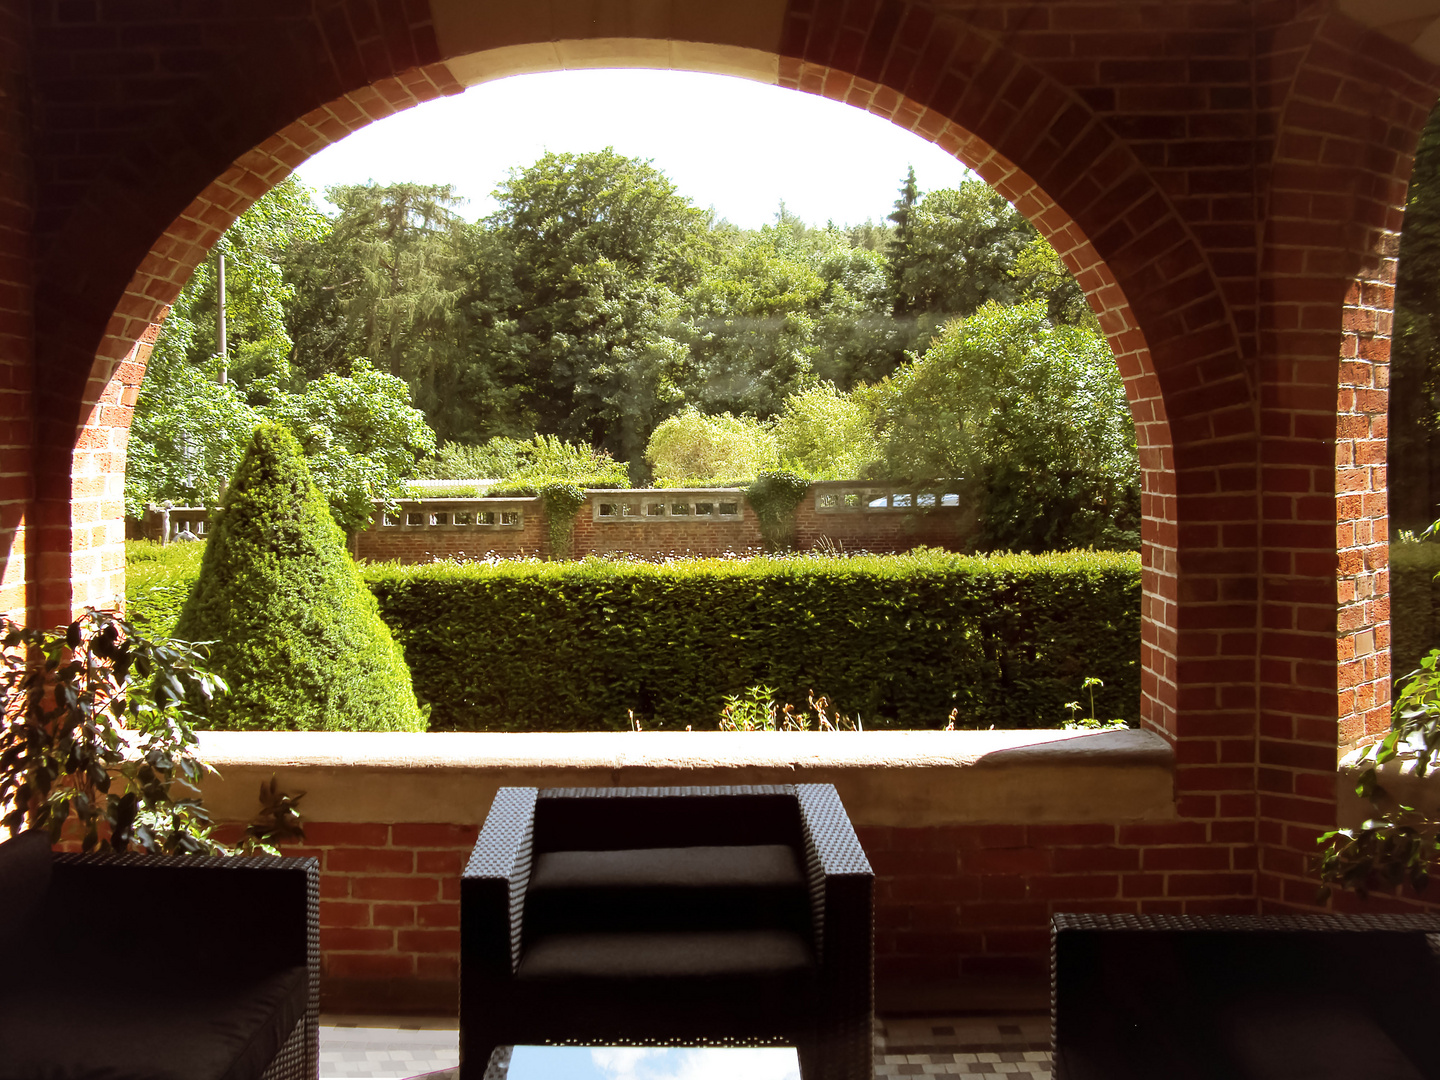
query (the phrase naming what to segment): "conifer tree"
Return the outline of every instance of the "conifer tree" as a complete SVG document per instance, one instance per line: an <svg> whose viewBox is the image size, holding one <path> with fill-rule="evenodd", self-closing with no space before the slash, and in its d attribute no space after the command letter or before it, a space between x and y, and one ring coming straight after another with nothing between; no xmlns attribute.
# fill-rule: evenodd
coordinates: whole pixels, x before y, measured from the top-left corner
<svg viewBox="0 0 1440 1080"><path fill-rule="evenodd" d="M311 479L298 443L284 426L269 424L257 427L212 529L196 585L183 610L174 632L188 640L210 642L212 668L224 676L231 690L211 704L207 718L215 728L322 730L424 730L425 722L417 705L402 651L379 616L377 604L345 549L343 533L334 522L326 500Z"/></svg>
<svg viewBox="0 0 1440 1080"><path fill-rule="evenodd" d="M911 212L919 197L918 187L914 168L911 164L907 169L907 176L901 188L893 210L886 219L894 224L894 232L887 245L886 253L889 258L895 314L902 314L911 310L914 305L914 297L906 295L904 290L905 272L913 260L912 243Z"/></svg>

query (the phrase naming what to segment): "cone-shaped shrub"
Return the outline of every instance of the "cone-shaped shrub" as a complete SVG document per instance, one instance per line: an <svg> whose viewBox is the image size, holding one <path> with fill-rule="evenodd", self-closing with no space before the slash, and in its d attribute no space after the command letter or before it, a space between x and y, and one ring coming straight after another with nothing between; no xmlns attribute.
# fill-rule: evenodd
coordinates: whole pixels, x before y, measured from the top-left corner
<svg viewBox="0 0 1440 1080"><path fill-rule="evenodd" d="M231 688L209 709L208 720L215 728L327 730L424 730L401 649L377 614L377 604L345 549L343 533L333 521L325 498L312 482L299 445L286 428L264 424L256 430L211 530L198 579L176 626L175 635L193 641L212 641L212 669L222 674Z"/></svg>

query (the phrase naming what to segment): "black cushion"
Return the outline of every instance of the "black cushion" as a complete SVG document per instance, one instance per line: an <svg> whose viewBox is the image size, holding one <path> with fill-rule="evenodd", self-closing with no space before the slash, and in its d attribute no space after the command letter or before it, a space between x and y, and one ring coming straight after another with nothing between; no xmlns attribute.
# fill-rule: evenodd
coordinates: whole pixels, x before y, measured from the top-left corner
<svg viewBox="0 0 1440 1080"><path fill-rule="evenodd" d="M170 981L132 982L134 968L166 965L164 949L153 956L99 957L100 970L41 969L37 977L9 978L0 992L0 1080L259 1080L305 1012L308 995L308 971L303 965L234 985L196 979L180 964Z"/></svg>
<svg viewBox="0 0 1440 1080"><path fill-rule="evenodd" d="M558 934L670 930L721 930L782 929L797 933L809 932L809 901L804 878L794 848L778 845L706 846L598 851L554 851L536 857L528 887L524 923L527 940Z"/></svg>
<svg viewBox="0 0 1440 1080"><path fill-rule="evenodd" d="M30 944L37 935L36 917L51 880L53 858L48 834L42 830L32 829L21 833L0 844L0 954L10 954L18 947Z"/></svg>
<svg viewBox="0 0 1440 1080"><path fill-rule="evenodd" d="M557 934L538 939L524 950L516 976L523 980L586 978L701 978L723 976L767 976L803 972L813 967L813 952L803 935L783 930L746 930L732 931L574 934Z"/></svg>
<svg viewBox="0 0 1440 1080"><path fill-rule="evenodd" d="M1242 997L1219 1010L1216 1025L1219 1047L1232 1064L1235 1080L1369 1080L1425 1080L1422 1074L1368 1013L1365 1003L1342 996L1294 991L1286 993Z"/></svg>

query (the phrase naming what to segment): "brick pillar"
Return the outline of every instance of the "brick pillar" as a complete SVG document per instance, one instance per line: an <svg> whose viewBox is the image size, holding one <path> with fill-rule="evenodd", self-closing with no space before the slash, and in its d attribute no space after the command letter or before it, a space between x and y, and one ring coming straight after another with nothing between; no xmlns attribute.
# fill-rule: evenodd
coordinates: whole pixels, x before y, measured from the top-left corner
<svg viewBox="0 0 1440 1080"><path fill-rule="evenodd" d="M1264 102L1277 127L1266 175L1268 198L1263 274L1261 381L1263 594L1257 780L1262 858L1259 886L1264 907L1313 905L1315 837L1334 823L1336 750L1388 727L1390 691L1385 450L1389 343L1396 255L1413 146L1440 84L1440 73L1414 54L1340 16L1318 13L1308 22L1286 28L1270 41Z"/></svg>
<svg viewBox="0 0 1440 1080"><path fill-rule="evenodd" d="M28 507L33 498L32 457L34 426L32 406L34 268L31 235L34 220L33 165L28 134L30 115L27 81L29 25L26 4L19 2L0 3L0 133L0 611L23 616L32 601L30 594L31 562L27 533L33 522Z"/></svg>

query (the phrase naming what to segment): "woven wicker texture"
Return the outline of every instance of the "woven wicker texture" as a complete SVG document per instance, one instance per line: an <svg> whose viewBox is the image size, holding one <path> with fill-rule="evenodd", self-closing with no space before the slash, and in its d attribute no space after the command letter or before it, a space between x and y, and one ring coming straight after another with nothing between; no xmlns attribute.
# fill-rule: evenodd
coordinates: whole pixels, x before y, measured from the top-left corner
<svg viewBox="0 0 1440 1080"><path fill-rule="evenodd" d="M753 1046L797 1045L805 1080L858 1080L872 1076L873 1032L873 874L837 795L830 785L757 785L732 787L556 789L500 789L463 875L462 902L461 1076L466 1080L481 1080L494 1048L511 1044L660 1046L665 1045ZM735 1005L733 987L696 980L679 993L660 994L637 983L635 1002L622 1001L626 988L609 982L602 1001L585 986L558 979L545 982L514 980L532 853L563 848L563 837L536 838L538 805L565 800L630 800L622 820L633 821L652 812L640 804L654 799L654 814L674 812L677 800L696 799L696 813L726 815L725 799L733 799L752 830L757 814L788 812L810 880L819 966L805 989L785 998L783 1006L767 1010L760 1024L738 1018L749 1014ZM512 958L503 975L496 966L494 920L503 920ZM547 820L563 822L575 817L548 815ZM615 837L615 848L627 846L625 838Z"/></svg>
<svg viewBox="0 0 1440 1080"><path fill-rule="evenodd" d="M1426 1076L1440 1075L1440 1056L1425 1035L1440 1004L1440 915L1158 915L1066 913L1053 916L1051 938L1051 1034L1057 1080L1134 1080L1162 1073L1177 1080L1224 1075L1251 1075L1244 1053L1222 1033L1233 1029L1224 1008L1227 1001L1243 1001L1242 1012L1271 1001L1306 1002L1305 1009L1338 1009L1355 1028L1346 1035L1347 1045L1374 1037L1384 1053L1400 1053ZM1383 973L1377 988L1355 974L1372 968ZM1364 1027L1376 1015L1395 1022Z"/></svg>
<svg viewBox="0 0 1440 1080"><path fill-rule="evenodd" d="M306 1010L264 1073L263 1080L316 1080L319 1075L320 954L319 939L319 861L314 858L293 858L269 856L237 857L187 856L158 856L128 853L98 852L86 854L60 853L55 856L56 864L90 869L111 867L143 870L181 870L215 877L213 888L231 893L245 893L247 876L280 872L305 874L304 911L273 911L274 919L304 918L308 985ZM224 927L217 927L215 932L224 933Z"/></svg>

